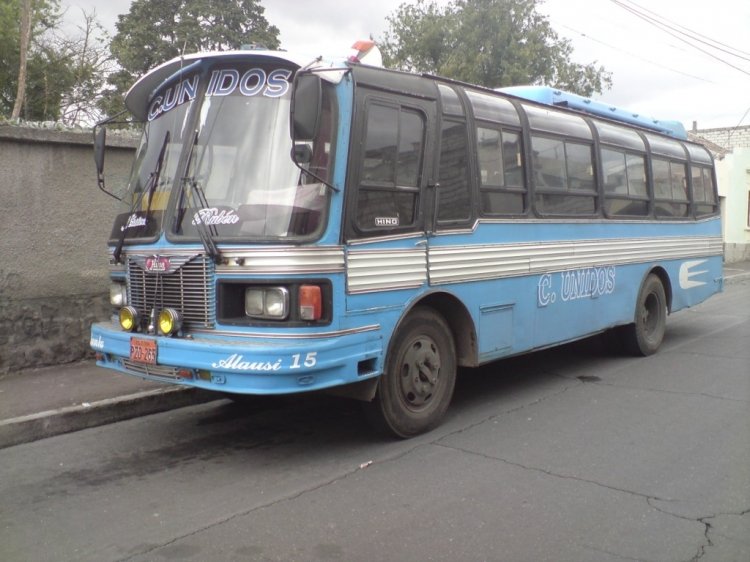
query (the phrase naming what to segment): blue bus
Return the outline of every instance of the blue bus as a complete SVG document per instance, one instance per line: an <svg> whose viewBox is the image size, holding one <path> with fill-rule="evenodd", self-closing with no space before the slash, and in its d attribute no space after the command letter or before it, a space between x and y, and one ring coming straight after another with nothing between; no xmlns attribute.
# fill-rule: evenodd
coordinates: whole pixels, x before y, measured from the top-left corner
<svg viewBox="0 0 750 562"><path fill-rule="evenodd" d="M397 72L348 60L308 60L283 52L251 51L193 54L164 63L138 80L126 96L126 107L144 127L128 186L109 237L112 317L91 327L91 344L100 365L130 375L236 395L269 395L328 390L361 400L372 423L398 437L410 437L438 425L451 400L458 367L469 367L611 331L632 354L651 355L662 343L668 313L696 305L722 289L722 240L712 155L688 139L680 124L657 121L549 88L517 88L499 92L434 76ZM106 126L95 130L95 153L101 188Z"/></svg>

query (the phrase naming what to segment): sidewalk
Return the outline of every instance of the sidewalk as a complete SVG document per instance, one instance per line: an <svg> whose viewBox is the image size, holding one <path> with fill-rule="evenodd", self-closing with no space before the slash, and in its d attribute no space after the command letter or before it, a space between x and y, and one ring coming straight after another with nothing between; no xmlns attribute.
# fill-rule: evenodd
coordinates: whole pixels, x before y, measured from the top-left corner
<svg viewBox="0 0 750 562"><path fill-rule="evenodd" d="M220 395L191 388L153 382L99 368L91 360L76 363L22 371L0 376L0 449L6 447L60 434L217 399ZM725 265L724 271L725 285L750 279L750 261Z"/></svg>
<svg viewBox="0 0 750 562"><path fill-rule="evenodd" d="M0 449L14 445L87 428L217 399L220 395L190 388L154 382L100 368L91 360L56 366L25 370L0 376Z"/></svg>

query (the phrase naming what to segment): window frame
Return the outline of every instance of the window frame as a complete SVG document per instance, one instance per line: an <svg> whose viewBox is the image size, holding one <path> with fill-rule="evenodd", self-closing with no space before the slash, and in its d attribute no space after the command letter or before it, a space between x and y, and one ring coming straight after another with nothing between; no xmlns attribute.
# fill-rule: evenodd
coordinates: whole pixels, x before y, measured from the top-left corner
<svg viewBox="0 0 750 562"><path fill-rule="evenodd" d="M537 180L537 165L533 157L530 164L532 172L531 182L533 189L533 207L536 215L541 217L580 218L594 218L600 215L601 199L599 184L598 164L595 151L596 144L595 140L549 133L537 130L529 130L529 153L533 155L534 151L534 138L562 142L564 157L562 162L565 174L564 185L559 188L540 185ZM591 172L590 176L592 184L591 189L571 188L570 181L570 160L568 156L568 145L575 145L589 147ZM592 199L593 207L590 212L561 212L557 210L549 211L544 210L542 201L543 197L569 197L571 203L583 200L587 198Z"/></svg>
<svg viewBox="0 0 750 562"><path fill-rule="evenodd" d="M653 213L652 183L650 179L648 153L625 148L623 146L600 142L598 152L601 171L602 205L602 210L605 218L614 220L625 219L648 219ZM606 172L603 154L605 150L616 152L622 155L625 163L624 170L627 194L608 193L606 183L604 179ZM628 162L628 156L640 158L642 161L645 191L645 195L632 195L630 191L631 183ZM608 203L612 201L626 201L646 203L646 212L641 214L624 214L610 212Z"/></svg>
<svg viewBox="0 0 750 562"><path fill-rule="evenodd" d="M526 166L526 154L523 129L519 127L508 126L498 122L483 120L475 120L473 141L476 147L476 174L479 193L480 216L491 217L522 216L528 212L530 202ZM482 168L480 155L479 134L480 129L498 132L499 138L499 161L501 168L503 185L485 184L482 179ZM511 185L507 180L508 172L503 139L505 134L512 134L516 136L519 149L515 154L521 160L516 164L522 180L515 185ZM490 210L486 200L487 195L497 195L510 196L514 198L520 198L521 204L521 210L504 210L498 211Z"/></svg>

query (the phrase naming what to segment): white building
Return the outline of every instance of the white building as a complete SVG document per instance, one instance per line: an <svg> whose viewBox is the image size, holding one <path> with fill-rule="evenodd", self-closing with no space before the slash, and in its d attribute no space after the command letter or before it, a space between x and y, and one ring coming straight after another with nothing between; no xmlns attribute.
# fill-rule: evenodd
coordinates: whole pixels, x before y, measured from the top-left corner
<svg viewBox="0 0 750 562"><path fill-rule="evenodd" d="M724 258L726 263L742 261L750 261L750 126L695 130L689 133L690 138L705 145L712 153L716 161L716 169L721 208L724 245Z"/></svg>

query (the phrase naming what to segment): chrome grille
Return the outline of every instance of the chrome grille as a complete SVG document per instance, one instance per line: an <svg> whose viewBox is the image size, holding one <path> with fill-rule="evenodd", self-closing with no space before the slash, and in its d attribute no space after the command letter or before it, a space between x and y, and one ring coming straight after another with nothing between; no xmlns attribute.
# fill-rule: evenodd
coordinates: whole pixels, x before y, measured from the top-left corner
<svg viewBox="0 0 750 562"><path fill-rule="evenodd" d="M214 262L205 255L198 255L186 260L182 258L174 261L185 261L176 270L166 273L149 272L144 269L142 257L129 257L127 265L128 295L128 303L137 309L142 318L148 317L152 309L174 308L181 313L185 328L214 328L216 314L215 309L216 300L214 278Z"/></svg>
<svg viewBox="0 0 750 562"><path fill-rule="evenodd" d="M139 363L125 359L123 359L122 364L127 370L137 374L156 377L165 378L172 380L182 380L177 373L179 368L159 365L151 365Z"/></svg>

